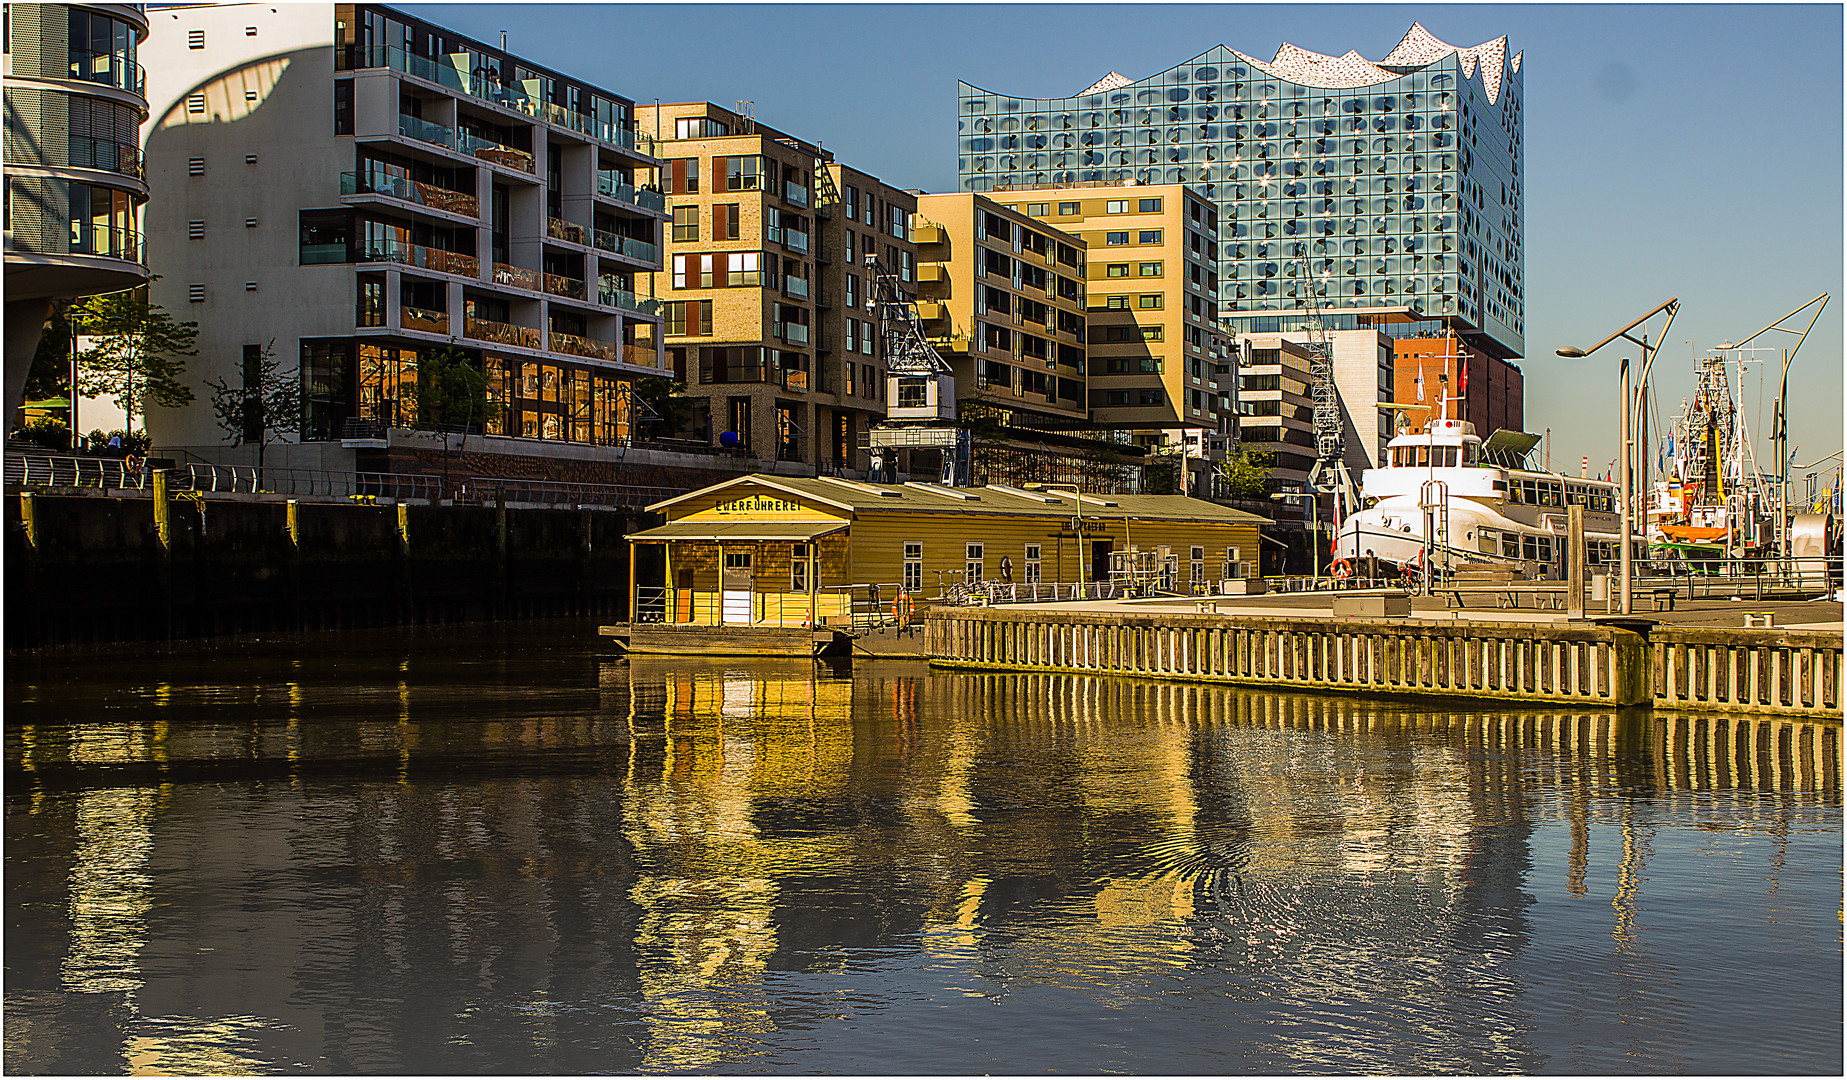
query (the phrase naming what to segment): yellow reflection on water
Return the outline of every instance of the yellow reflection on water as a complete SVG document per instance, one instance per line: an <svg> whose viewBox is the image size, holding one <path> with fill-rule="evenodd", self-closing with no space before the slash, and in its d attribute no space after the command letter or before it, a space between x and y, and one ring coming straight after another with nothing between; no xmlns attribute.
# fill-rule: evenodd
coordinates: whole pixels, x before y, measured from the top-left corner
<svg viewBox="0 0 1847 1080"><path fill-rule="evenodd" d="M60 969L64 989L84 993L113 992L132 994L143 985L138 960L146 943L151 881L147 866L153 845L151 826L158 793L150 788L121 787L90 790L78 796L75 811L77 838L69 892L70 944Z"/></svg>

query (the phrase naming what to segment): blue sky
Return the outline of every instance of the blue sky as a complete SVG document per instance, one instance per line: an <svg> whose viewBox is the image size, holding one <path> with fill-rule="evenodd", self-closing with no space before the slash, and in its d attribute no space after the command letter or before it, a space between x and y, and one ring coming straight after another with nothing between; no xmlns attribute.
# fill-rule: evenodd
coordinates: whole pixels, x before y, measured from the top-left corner
<svg viewBox="0 0 1847 1080"><path fill-rule="evenodd" d="M1526 415L1529 431L1551 430L1553 465L1562 469L1588 454L1596 467L1616 456L1616 345L1585 361L1556 358L1558 345L1589 346L1672 295L1683 306L1656 363L1657 400L1671 417L1690 386L1693 350L1741 338L1823 291L1835 296L1791 368L1791 440L1801 465L1843 448L1843 9L1837 5L1426 6L1045 4L1041 5L451 5L416 5L420 15L494 43L507 29L509 49L637 100L754 101L761 121L825 145L841 159L902 187L954 191L956 82L1021 96L1069 96L1113 69L1140 79L1220 44L1267 59L1284 40L1319 52L1383 57L1414 20L1457 46L1509 35L1510 51L1525 52L1527 305ZM1768 353L1745 381L1753 430L1767 433L1781 359Z"/></svg>

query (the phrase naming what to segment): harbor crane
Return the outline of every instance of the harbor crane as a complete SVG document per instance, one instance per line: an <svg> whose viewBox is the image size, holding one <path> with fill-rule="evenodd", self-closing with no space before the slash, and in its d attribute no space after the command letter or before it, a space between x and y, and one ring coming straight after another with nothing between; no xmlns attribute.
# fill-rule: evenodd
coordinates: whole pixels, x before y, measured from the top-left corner
<svg viewBox="0 0 1847 1080"><path fill-rule="evenodd" d="M915 301L895 272L871 251L863 259L871 278L871 295L884 351L886 370L886 422L873 427L867 435L874 481L896 481L896 456L899 449L934 449L940 452L940 482L947 486L965 486L970 480L971 441L968 429L956 425L955 384L952 371L924 334Z"/></svg>

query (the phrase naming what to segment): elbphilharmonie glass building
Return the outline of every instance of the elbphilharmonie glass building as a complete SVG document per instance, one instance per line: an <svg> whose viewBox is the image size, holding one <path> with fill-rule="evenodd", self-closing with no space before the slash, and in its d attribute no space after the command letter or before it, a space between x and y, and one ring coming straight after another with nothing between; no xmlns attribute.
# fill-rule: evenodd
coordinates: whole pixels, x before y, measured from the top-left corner
<svg viewBox="0 0 1847 1080"><path fill-rule="evenodd" d="M1449 46L1416 24L1384 59L1370 62L1353 51L1335 58L1286 44L1267 62L1222 46L1136 82L1114 73L1067 99L1013 97L959 84L959 179L962 190L990 193L1063 184L1186 183L1218 204L1221 222L1217 255L1219 311L1236 329L1293 329L1307 308L1306 281L1314 280L1328 327L1359 325L1365 311L1396 310L1398 319L1443 324L1503 359L1523 355L1522 56L1508 55L1505 37L1468 48Z"/></svg>

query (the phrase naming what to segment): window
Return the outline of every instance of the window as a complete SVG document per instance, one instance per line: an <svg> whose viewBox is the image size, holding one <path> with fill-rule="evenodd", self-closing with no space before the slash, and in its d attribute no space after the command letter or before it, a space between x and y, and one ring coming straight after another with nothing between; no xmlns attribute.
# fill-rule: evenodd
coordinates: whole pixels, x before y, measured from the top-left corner
<svg viewBox="0 0 1847 1080"><path fill-rule="evenodd" d="M1106 275L1109 277L1125 277L1129 276L1129 265L1125 263L1121 264L1106 264Z"/></svg>
<svg viewBox="0 0 1847 1080"><path fill-rule="evenodd" d="M1058 205L1058 214L1061 216L1078 216L1081 212L1081 204L1077 202L1060 202Z"/></svg>
<svg viewBox="0 0 1847 1080"><path fill-rule="evenodd" d="M909 214L902 207L888 205L889 220L889 231L892 236L898 239L906 239L908 235L908 228Z"/></svg>
<svg viewBox="0 0 1847 1080"><path fill-rule="evenodd" d="M984 564L984 545L980 543L967 543L965 547L965 559L964 582L971 585L985 579Z"/></svg>
<svg viewBox="0 0 1847 1080"><path fill-rule="evenodd" d="M861 365L862 378L861 387L861 393L868 398L881 398L884 392L883 384L878 380L876 370L872 364Z"/></svg>
<svg viewBox="0 0 1847 1080"><path fill-rule="evenodd" d="M1161 277L1163 273L1163 262L1141 262L1138 267L1138 275L1142 277Z"/></svg>
<svg viewBox="0 0 1847 1080"><path fill-rule="evenodd" d="M752 286L761 284L761 254L755 252L731 253L727 258L727 269L726 285L731 287Z"/></svg>
<svg viewBox="0 0 1847 1080"><path fill-rule="evenodd" d="M728 136L730 132L727 125L718 120L702 117L694 118L678 118L675 122L675 139L696 139Z"/></svg>
<svg viewBox="0 0 1847 1080"><path fill-rule="evenodd" d="M672 240L676 242L687 242L699 240L698 213L698 206L679 206L672 209Z"/></svg>
<svg viewBox="0 0 1847 1080"><path fill-rule="evenodd" d="M699 190L699 158L685 158L668 160L663 163L661 170L662 191L667 194L696 194Z"/></svg>
<svg viewBox="0 0 1847 1080"><path fill-rule="evenodd" d="M1104 308L1110 310L1127 310L1129 307L1129 297L1126 295L1113 295L1104 298Z"/></svg>
<svg viewBox="0 0 1847 1080"><path fill-rule="evenodd" d="M845 278L845 303L848 308L856 310L859 306L859 279L857 275L847 274Z"/></svg>
<svg viewBox="0 0 1847 1080"><path fill-rule="evenodd" d="M1129 204L1127 200L1108 200L1106 206L1106 211L1110 214L1129 213Z"/></svg>
<svg viewBox="0 0 1847 1080"><path fill-rule="evenodd" d="M809 591L809 568L810 550L808 544L793 544L792 549L791 576L791 592L802 593Z"/></svg>
<svg viewBox="0 0 1847 1080"><path fill-rule="evenodd" d="M713 211L712 239L717 240L737 240L739 236L739 204L731 203L727 204L714 204Z"/></svg>
<svg viewBox="0 0 1847 1080"><path fill-rule="evenodd" d="M843 199L844 210L846 219L850 221L856 221L858 217L857 209L859 200L859 190L855 187L850 185L845 188ZM848 258L851 259L851 233L848 232L849 242Z"/></svg>
<svg viewBox="0 0 1847 1080"><path fill-rule="evenodd" d="M1201 546L1192 546L1190 550L1190 582L1196 589L1205 583L1205 548Z"/></svg>
<svg viewBox="0 0 1847 1080"><path fill-rule="evenodd" d="M1039 217L1050 216L1050 203L1028 203L1025 211L1028 216Z"/></svg>
<svg viewBox="0 0 1847 1080"><path fill-rule="evenodd" d="M1142 244L1160 244L1162 241L1162 230L1141 230L1139 233L1139 242Z"/></svg>
<svg viewBox="0 0 1847 1080"><path fill-rule="evenodd" d="M1106 232L1106 246L1128 245L1130 233L1126 231Z"/></svg>
<svg viewBox="0 0 1847 1080"><path fill-rule="evenodd" d="M1027 544L1024 548L1024 558L1023 563L1024 579L1025 583L1034 584L1040 580L1042 546L1038 544Z"/></svg>
<svg viewBox="0 0 1847 1080"><path fill-rule="evenodd" d="M725 163L725 191L752 191L761 189L763 157L756 155L730 157L722 159Z"/></svg>
<svg viewBox="0 0 1847 1080"><path fill-rule="evenodd" d="M664 333L674 336L709 336L713 335L712 312L713 302L709 300L668 302L665 306L666 324Z"/></svg>
<svg viewBox="0 0 1847 1080"><path fill-rule="evenodd" d="M923 578L923 545L919 542L904 542L902 550L903 557L902 588L907 591L915 592L921 590Z"/></svg>
<svg viewBox="0 0 1847 1080"><path fill-rule="evenodd" d="M1142 406L1161 406L1164 402L1163 392L1158 388L1140 389L1138 395L1138 404Z"/></svg>
<svg viewBox="0 0 1847 1080"><path fill-rule="evenodd" d="M1161 309L1163 305L1163 296L1159 294L1141 294L1138 298L1138 306L1142 309Z"/></svg>
<svg viewBox="0 0 1847 1080"><path fill-rule="evenodd" d="M1140 212L1147 213L1157 213L1161 211L1162 207L1162 199L1158 198L1144 198L1139 201L1139 206Z"/></svg>

